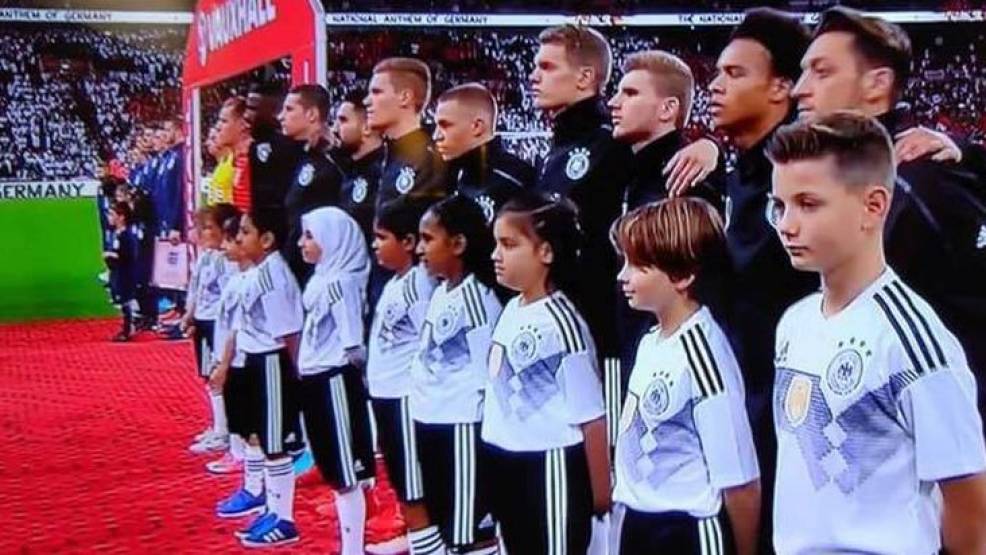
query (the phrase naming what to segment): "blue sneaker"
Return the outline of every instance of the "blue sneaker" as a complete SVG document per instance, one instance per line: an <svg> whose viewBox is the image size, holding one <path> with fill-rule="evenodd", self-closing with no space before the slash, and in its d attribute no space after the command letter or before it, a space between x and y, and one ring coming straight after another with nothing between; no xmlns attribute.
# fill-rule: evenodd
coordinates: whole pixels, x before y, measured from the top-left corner
<svg viewBox="0 0 986 555"><path fill-rule="evenodd" d="M278 519L275 513L269 512L265 512L254 519L246 528L235 531L234 535L241 540L252 535L258 534L262 534L270 530L276 523Z"/></svg>
<svg viewBox="0 0 986 555"><path fill-rule="evenodd" d="M295 476L300 476L311 470L314 466L314 461L310 449L305 449L301 454L294 458L293 463L293 467Z"/></svg>
<svg viewBox="0 0 986 555"><path fill-rule="evenodd" d="M273 547L297 542L300 538L294 522L278 518L274 525L269 529L260 533L254 534L242 539L241 542L245 547Z"/></svg>
<svg viewBox="0 0 986 555"><path fill-rule="evenodd" d="M216 513L219 518L235 518L263 511L266 505L266 496L262 493L256 496L241 488L225 500L221 501L217 506Z"/></svg>

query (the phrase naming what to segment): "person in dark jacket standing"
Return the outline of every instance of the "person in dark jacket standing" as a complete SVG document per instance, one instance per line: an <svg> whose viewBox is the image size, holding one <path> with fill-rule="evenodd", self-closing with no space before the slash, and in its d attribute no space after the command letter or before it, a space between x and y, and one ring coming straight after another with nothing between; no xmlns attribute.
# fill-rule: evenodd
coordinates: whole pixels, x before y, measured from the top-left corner
<svg viewBox="0 0 986 555"><path fill-rule="evenodd" d="M436 123L434 138L438 152L447 163L453 191L472 200L481 207L488 223L492 223L494 217L501 207L519 192L533 186L535 176L534 169L530 164L507 151L496 133L497 105L490 91L480 83L467 83L447 90L438 98L435 117Z"/></svg>
<svg viewBox="0 0 986 555"><path fill-rule="evenodd" d="M339 207L348 213L359 225L366 239L368 252L372 252L373 228L376 215L377 197L384 153L383 142L380 134L369 126L366 108L362 103L367 94L361 90L349 94L337 108L332 128L332 132L340 150L346 154L350 161L345 170L340 195ZM371 269L367 290L368 314L372 315L378 299L391 273L378 264L376 257L371 257Z"/></svg>
<svg viewBox="0 0 986 555"><path fill-rule="evenodd" d="M277 117L281 108L282 94L275 86L256 84L251 89L246 98L246 109L244 116L250 126L252 141L248 150L250 200L248 204L266 208L283 210L288 188L295 175L303 152L301 143L284 135Z"/></svg>
<svg viewBox="0 0 986 555"><path fill-rule="evenodd" d="M303 143L303 152L284 198L284 207L288 233L280 251L302 287L311 275L312 267L303 261L298 243L301 236L301 216L315 208L338 205L343 174L342 170L330 151L330 145L326 137L326 126L330 105L329 92L321 85L307 84L294 87L286 98L279 118L284 136Z"/></svg>
<svg viewBox="0 0 986 555"><path fill-rule="evenodd" d="M447 196L446 167L437 152L428 133L421 126L421 115L431 99L431 71L424 62L411 58L387 58L378 63L374 68L365 103L369 126L385 138L385 151L377 198L377 206L405 195L413 197L438 200Z"/></svg>
<svg viewBox="0 0 986 555"><path fill-rule="evenodd" d="M595 339L603 368L607 410L607 426L610 444L614 442L621 400L619 392L621 380L617 315L615 308L618 296L616 290L617 258L609 239L610 227L620 214L632 166L632 154L630 148L613 139L609 115L600 96L611 75L612 55L606 39L597 31L586 27L565 25L546 29L538 37L540 45L534 60L535 66L530 78L536 106L551 118L553 134L548 155L541 163L535 189L540 192L568 198L577 205L586 243L582 251L585 271L580 277L581 302L584 315Z"/></svg>

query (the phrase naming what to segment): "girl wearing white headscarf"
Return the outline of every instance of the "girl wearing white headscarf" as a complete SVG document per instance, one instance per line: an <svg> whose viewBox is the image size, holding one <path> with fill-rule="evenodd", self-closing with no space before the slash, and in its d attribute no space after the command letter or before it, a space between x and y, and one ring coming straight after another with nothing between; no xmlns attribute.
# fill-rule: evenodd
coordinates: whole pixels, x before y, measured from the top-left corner
<svg viewBox="0 0 986 555"><path fill-rule="evenodd" d="M305 287L302 298L306 314L299 351L299 372L301 376L301 398L306 430L315 460L324 478L336 491L336 502L342 541L342 555L363 554L365 502L359 483L372 478L374 469L367 408L367 396L362 378L365 357L364 318L366 289L370 266L365 239L357 223L341 209L325 206L302 215L302 236L299 242L305 261L315 265L314 274Z"/></svg>

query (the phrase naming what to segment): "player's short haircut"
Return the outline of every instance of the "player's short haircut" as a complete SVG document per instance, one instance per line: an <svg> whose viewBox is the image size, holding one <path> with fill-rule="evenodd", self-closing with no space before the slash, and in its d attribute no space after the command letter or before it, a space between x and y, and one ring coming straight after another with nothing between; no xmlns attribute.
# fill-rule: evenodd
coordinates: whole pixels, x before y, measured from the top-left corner
<svg viewBox="0 0 986 555"><path fill-rule="evenodd" d="M344 97L342 101L344 103L349 103L353 105L354 109L361 119L366 117L366 108L363 102L364 99L367 95L366 91L359 89L348 92Z"/></svg>
<svg viewBox="0 0 986 555"><path fill-rule="evenodd" d="M729 40L746 39L757 42L767 50L770 56L773 74L796 83L801 73L800 63L810 43L810 34L808 29L797 16L771 8L760 7L746 10L743 21L732 31Z"/></svg>
<svg viewBox="0 0 986 555"><path fill-rule="evenodd" d="M538 35L539 44L556 44L564 47L570 63L578 68L587 66L593 69L597 79L597 92L602 92L611 77L612 67L612 53L608 42L600 32L589 27L569 24L547 28Z"/></svg>
<svg viewBox="0 0 986 555"><path fill-rule="evenodd" d="M224 101L220 109L229 109L235 117L240 118L244 116L247 106L245 98L240 96L232 96Z"/></svg>
<svg viewBox="0 0 986 555"><path fill-rule="evenodd" d="M831 32L844 32L853 36L853 48L859 61L868 69L888 67L894 72L893 92L895 101L901 95L910 76L912 52L911 42L906 32L899 26L878 17L868 16L857 10L838 5L823 12L815 32L815 37Z"/></svg>
<svg viewBox="0 0 986 555"><path fill-rule="evenodd" d="M834 161L834 176L841 182L848 186L858 187L879 184L893 190L896 174L893 145L889 133L876 119L854 111L838 111L810 123L801 121L781 127L774 135L767 146L767 157L775 164L784 164L797 161L830 158Z"/></svg>
<svg viewBox="0 0 986 555"><path fill-rule="evenodd" d="M694 90L694 79L691 69L683 60L676 56L667 52L658 50L650 50L631 54L624 63L622 68L624 73L636 70L643 70L650 74L656 83L658 94L665 97L672 97L678 99L680 108L675 124L676 128L682 128L687 123L692 105Z"/></svg>
<svg viewBox="0 0 986 555"><path fill-rule="evenodd" d="M481 112L489 118L491 130L495 128L498 114L498 109L496 101L489 89L477 82L471 82L456 86L443 92L438 99L439 103L443 102L456 101L460 102L479 112Z"/></svg>
<svg viewBox="0 0 986 555"><path fill-rule="evenodd" d="M331 101L328 91L322 85L316 84L305 84L294 86L289 92L289 94L297 95L300 103L305 109L315 108L319 115L319 120L324 123L327 119L330 111Z"/></svg>
<svg viewBox="0 0 986 555"><path fill-rule="evenodd" d="M407 57L391 57L378 62L373 69L373 74L385 73L389 75L395 91L410 90L414 98L415 111L420 113L430 101L431 93L431 72L429 66L421 60Z"/></svg>
<svg viewBox="0 0 986 555"><path fill-rule="evenodd" d="M655 268L667 274L671 279L679 280L694 276L694 281L688 290L691 297L704 302L697 293L706 291L708 282L717 278L730 265L723 221L713 206L706 201L696 197L676 197L645 205L630 212L616 221L611 228L610 234L613 244L631 265L644 268Z"/></svg>

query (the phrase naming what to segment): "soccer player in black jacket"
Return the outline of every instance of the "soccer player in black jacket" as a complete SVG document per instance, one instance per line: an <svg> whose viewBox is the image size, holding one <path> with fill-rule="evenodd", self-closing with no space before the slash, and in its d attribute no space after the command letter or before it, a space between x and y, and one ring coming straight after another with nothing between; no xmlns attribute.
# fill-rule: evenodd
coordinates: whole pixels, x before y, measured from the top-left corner
<svg viewBox="0 0 986 555"><path fill-rule="evenodd" d="M285 136L281 131L281 126L277 119L277 115L281 108L282 96L279 90L272 85L257 85L251 87L246 99L246 109L244 117L250 126L252 141L248 151L250 175L250 205L272 209L283 209L287 191L297 169L302 152L302 146L300 142Z"/></svg>
<svg viewBox="0 0 986 555"><path fill-rule="evenodd" d="M404 195L420 198L439 199L448 195L445 165L436 151L429 135L421 126L421 114L431 98L431 71L424 62L415 58L386 58L375 66L369 86L369 92L364 102L367 109L367 120L371 128L381 134L385 140L383 165L377 196L377 206Z"/></svg>
<svg viewBox="0 0 986 555"><path fill-rule="evenodd" d="M330 145L326 137L326 126L330 105L328 91L320 85L308 84L295 86L286 98L279 118L284 136L303 143L303 152L287 191L284 202L288 234L281 248L282 254L301 285L306 283L312 267L303 261L298 243L301 236L301 216L318 207L338 205L343 171L330 152Z"/></svg>
<svg viewBox="0 0 986 555"><path fill-rule="evenodd" d="M497 105L490 91L480 83L467 83L447 90L438 98L435 117L436 125L434 136L436 148L448 166L453 191L474 201L481 207L488 222L492 223L494 216L502 206L519 192L533 186L535 174L531 165L506 150L496 133Z"/></svg>
<svg viewBox="0 0 986 555"><path fill-rule="evenodd" d="M615 439L614 428L620 409L620 351L616 305L618 297L614 283L618 271L616 254L609 241L609 229L620 214L632 166L632 154L629 147L614 140L609 115L601 95L611 75L612 55L606 39L597 31L586 27L566 25L545 29L538 37L540 45L535 58L535 67L530 78L536 106L551 118L553 133L550 151L540 165L536 188L540 192L567 197L577 205L586 243L581 251L585 269L580 276L582 311L594 337L603 364L607 411L607 424L611 444Z"/></svg>

